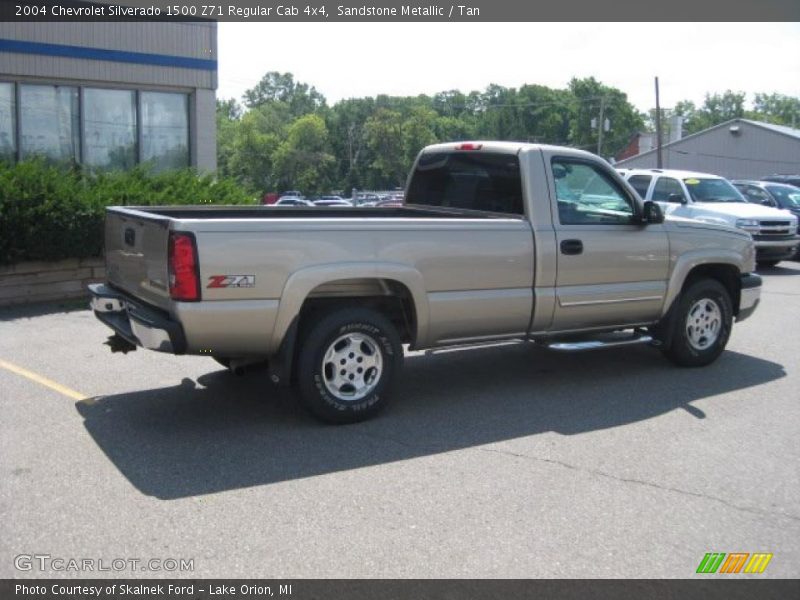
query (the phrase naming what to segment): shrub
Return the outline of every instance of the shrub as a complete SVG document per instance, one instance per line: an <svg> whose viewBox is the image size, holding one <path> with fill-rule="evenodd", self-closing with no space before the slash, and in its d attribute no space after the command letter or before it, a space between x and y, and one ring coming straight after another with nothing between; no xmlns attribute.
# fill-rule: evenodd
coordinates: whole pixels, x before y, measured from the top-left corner
<svg viewBox="0 0 800 600"><path fill-rule="evenodd" d="M142 166L127 172L85 173L76 168L66 169L37 159L13 165L0 163L0 265L28 260L53 260L101 256L103 247L103 230L105 206L132 205L142 206L188 204L250 204L256 202L254 195L231 179L218 179L208 174L198 174L190 169L153 174Z"/></svg>

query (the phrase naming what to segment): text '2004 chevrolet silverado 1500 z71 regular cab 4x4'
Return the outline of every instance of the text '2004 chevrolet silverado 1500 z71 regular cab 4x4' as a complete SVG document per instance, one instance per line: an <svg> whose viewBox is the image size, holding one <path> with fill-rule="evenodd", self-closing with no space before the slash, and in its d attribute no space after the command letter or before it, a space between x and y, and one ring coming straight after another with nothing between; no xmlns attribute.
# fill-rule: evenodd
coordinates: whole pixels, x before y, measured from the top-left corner
<svg viewBox="0 0 800 600"><path fill-rule="evenodd" d="M690 366L708 365L725 349L733 322L750 316L759 301L761 279L754 273L754 243L749 234L736 228L678 218L665 221L658 204L643 201L605 161L580 150L522 143L478 142L433 145L420 152L408 182L405 206L395 208L193 207L108 208L106 226L107 283L91 286L95 315L115 331L111 346L128 350L137 345L174 354L210 354L231 368L267 359L272 381L297 383L302 403L319 418L335 422L352 422L371 416L387 403L391 384L397 380L405 343L414 349L509 339L530 340L560 351L645 342L657 345L675 363Z"/></svg>

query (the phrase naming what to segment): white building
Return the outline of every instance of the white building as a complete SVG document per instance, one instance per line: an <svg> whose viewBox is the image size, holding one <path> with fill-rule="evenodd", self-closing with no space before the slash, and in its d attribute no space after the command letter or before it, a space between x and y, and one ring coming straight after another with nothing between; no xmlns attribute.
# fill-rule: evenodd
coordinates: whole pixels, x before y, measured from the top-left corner
<svg viewBox="0 0 800 600"><path fill-rule="evenodd" d="M193 166L203 170L216 170L215 92L217 85L217 24L209 21L181 22L133 22L0 22L0 158L18 161L39 154L57 161L72 162L99 169L128 168L139 163L151 163L156 170Z"/></svg>

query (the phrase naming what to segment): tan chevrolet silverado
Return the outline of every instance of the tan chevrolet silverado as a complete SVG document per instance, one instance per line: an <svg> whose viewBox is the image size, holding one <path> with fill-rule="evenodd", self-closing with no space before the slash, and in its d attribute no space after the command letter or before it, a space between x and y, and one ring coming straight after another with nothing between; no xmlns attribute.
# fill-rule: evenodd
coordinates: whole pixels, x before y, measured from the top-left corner
<svg viewBox="0 0 800 600"><path fill-rule="evenodd" d="M297 384L303 404L318 417L331 422L352 422L370 417L386 405L402 364L404 343L415 349L513 339L527 340L562 352L638 343L652 343L679 365L698 366L713 362L724 350L734 321L750 316L759 302L761 279L754 273L754 242L748 233L732 227L677 218L666 220L657 204L643 201L606 162L587 152L567 148L521 143L476 142L433 145L422 150L405 189L406 206L392 208L322 207L109 207L106 222L107 284L91 285L92 307L98 319L113 329L112 350L128 351L138 346L175 354L209 355L235 371L252 362L268 362L272 382Z"/></svg>

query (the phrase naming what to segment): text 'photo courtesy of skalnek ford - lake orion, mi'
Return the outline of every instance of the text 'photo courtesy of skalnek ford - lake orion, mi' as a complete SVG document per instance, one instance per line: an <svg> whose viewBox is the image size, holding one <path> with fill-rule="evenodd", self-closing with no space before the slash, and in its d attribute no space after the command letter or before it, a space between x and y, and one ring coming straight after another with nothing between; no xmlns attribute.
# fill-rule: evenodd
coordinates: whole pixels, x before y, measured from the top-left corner
<svg viewBox="0 0 800 600"><path fill-rule="evenodd" d="M650 22L612 2L529 8L507 2L433 3L84 2L47 1L4 4L0 15L0 599L392 598L414 600L509 598L786 598L800 595L800 94L800 18L778 0L713 7L715 0L650 7Z"/></svg>

